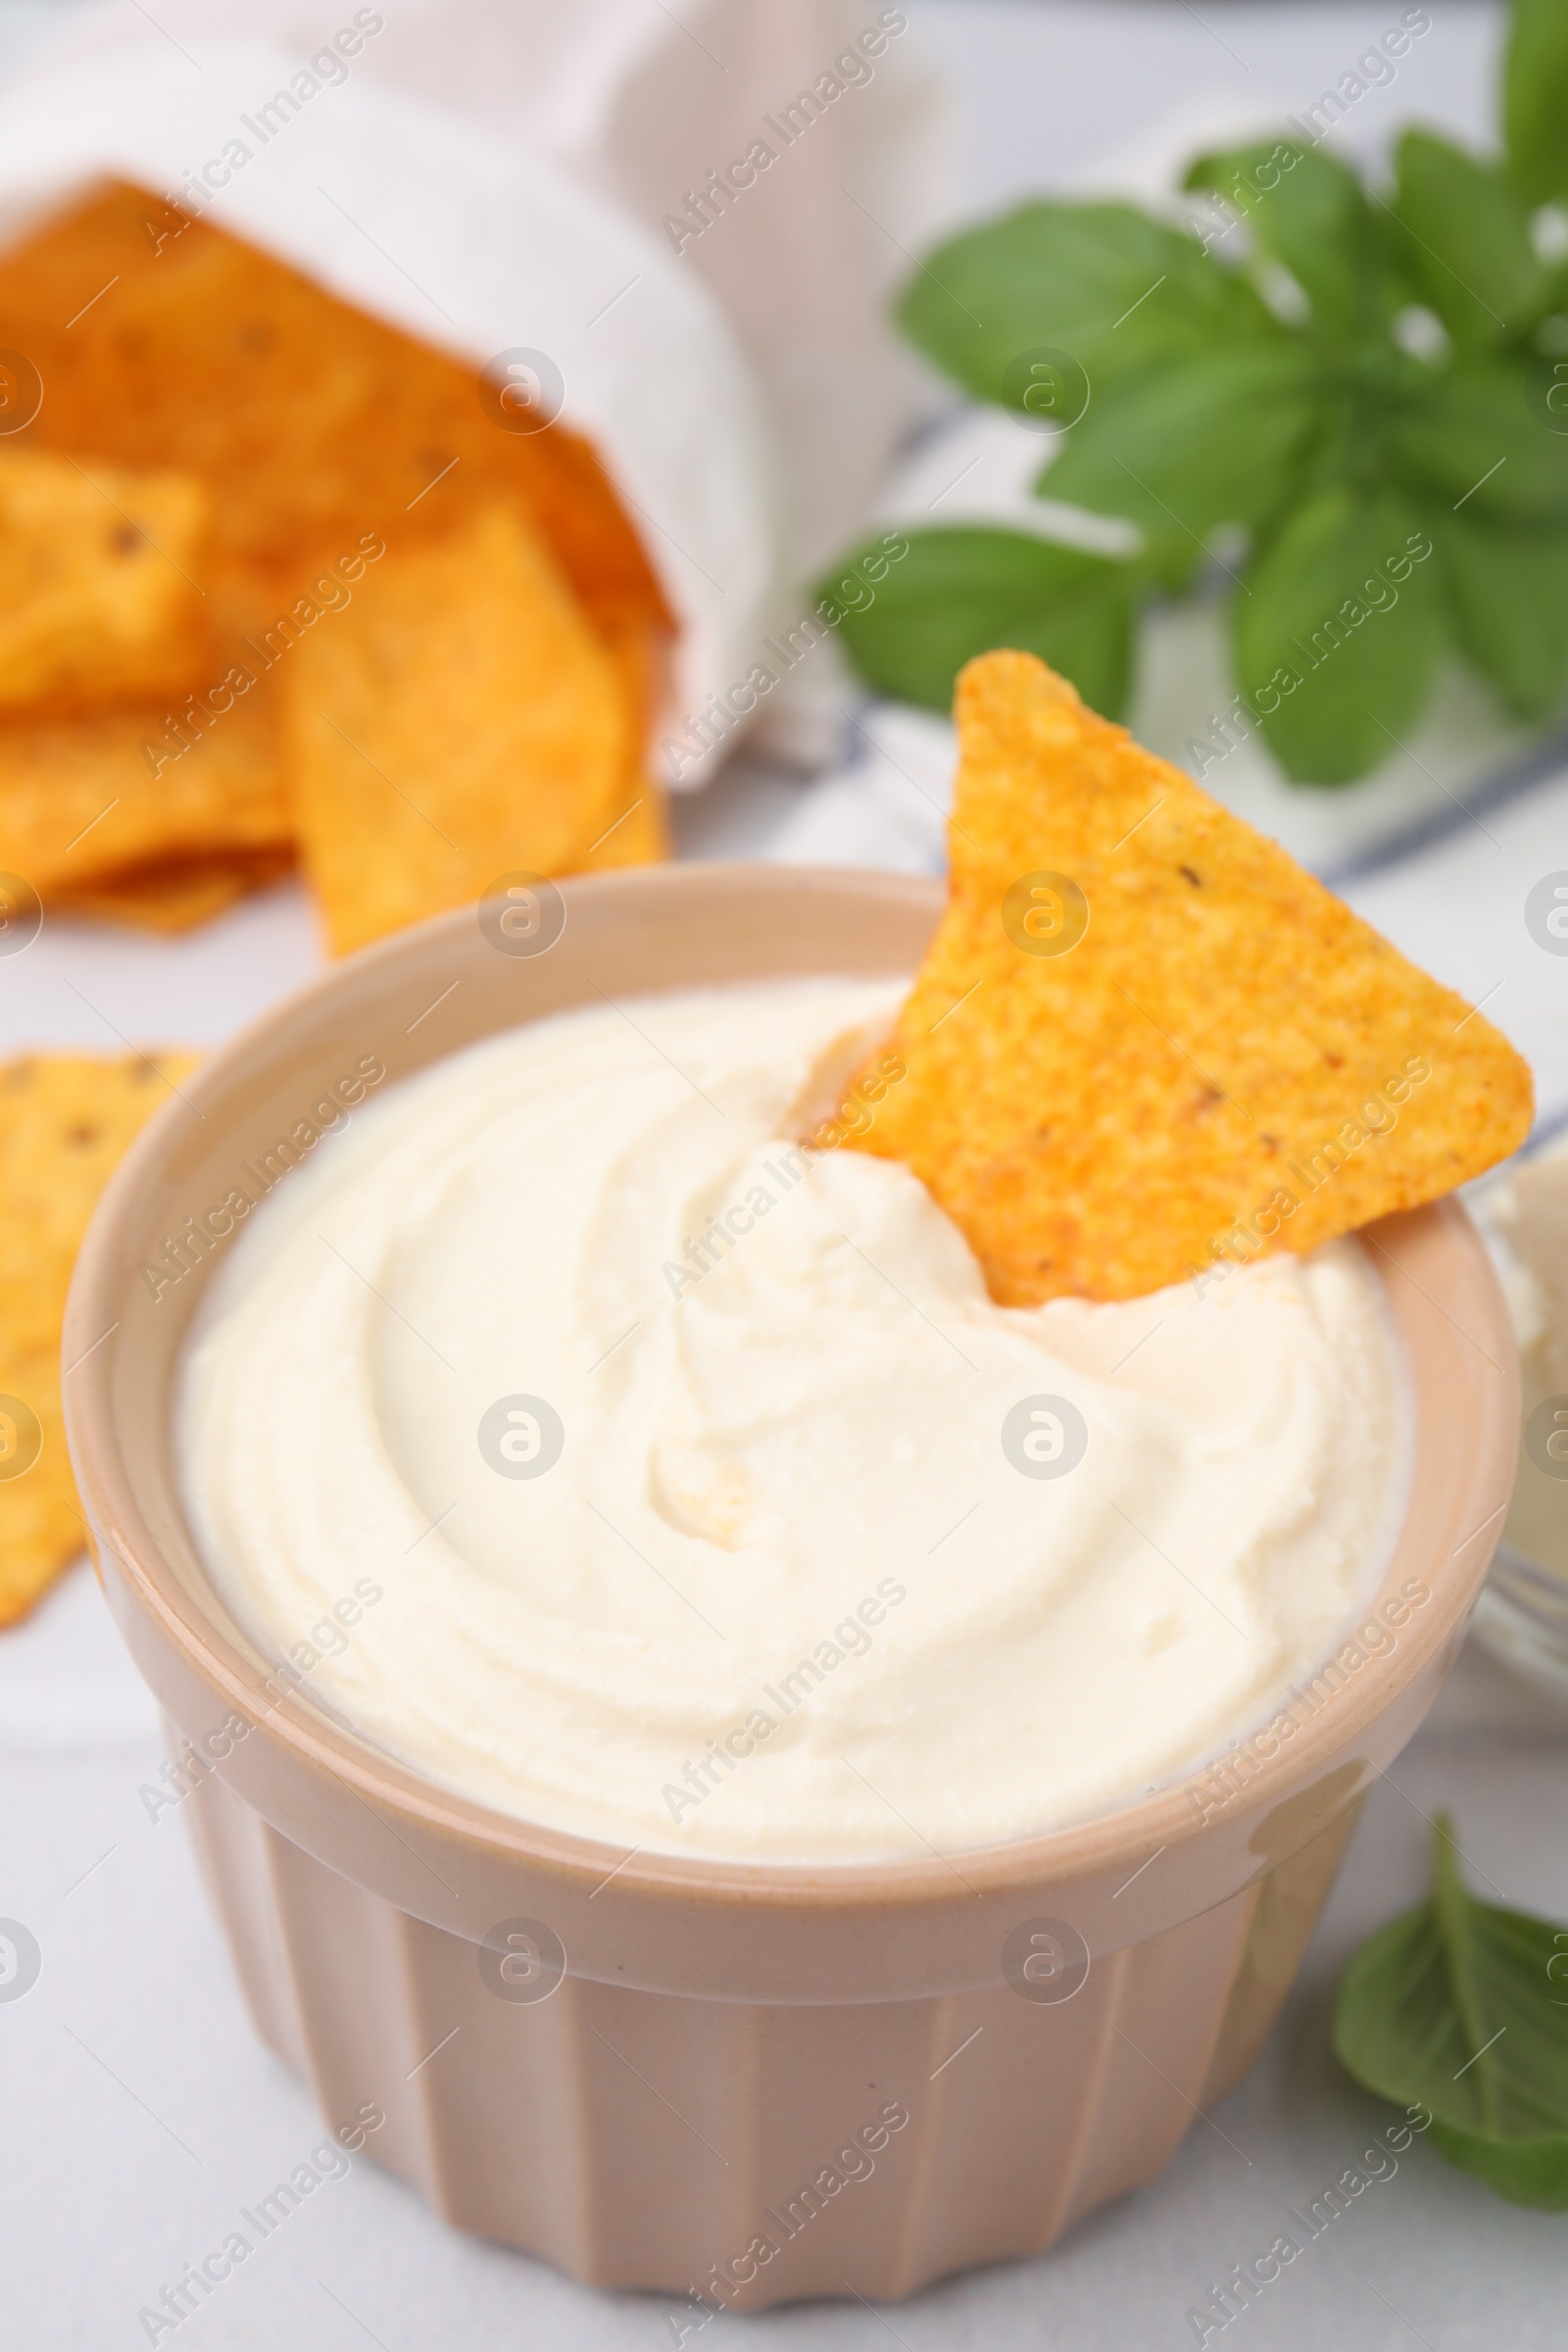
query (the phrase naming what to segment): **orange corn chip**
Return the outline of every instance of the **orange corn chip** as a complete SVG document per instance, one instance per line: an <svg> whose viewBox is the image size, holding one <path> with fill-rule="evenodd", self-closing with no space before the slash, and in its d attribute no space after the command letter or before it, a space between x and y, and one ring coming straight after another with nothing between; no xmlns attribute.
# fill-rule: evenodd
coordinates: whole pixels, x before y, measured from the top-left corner
<svg viewBox="0 0 1568 2352"><path fill-rule="evenodd" d="M61 1409L61 1325L71 1273L89 1216L110 1174L140 1128L195 1063L189 1054L109 1060L42 1055L0 1065L0 1627L22 1616L82 1546L86 1537L66 1449Z"/></svg>
<svg viewBox="0 0 1568 2352"><path fill-rule="evenodd" d="M183 743L162 706L133 707L70 718L0 721L0 861L37 890L46 904L107 871L224 849L274 849L288 842L292 820L280 774L271 713L253 690L200 731L186 720Z"/></svg>
<svg viewBox="0 0 1568 2352"><path fill-rule="evenodd" d="M137 697L166 695L196 683L209 651L197 576L209 502L196 477L184 472L134 472L10 446L0 451L0 711L40 705L59 710L89 710Z"/></svg>
<svg viewBox="0 0 1568 2352"><path fill-rule="evenodd" d="M627 809L633 735L619 677L546 549L515 509L495 505L445 539L390 551L354 600L292 651L280 680L303 856L336 953L480 895L503 871L568 872Z"/></svg>
<svg viewBox="0 0 1568 2352"><path fill-rule="evenodd" d="M1118 1300L1275 1250L1299 1251L1449 1192L1518 1147L1530 1127L1533 1098L1529 1067L1481 1013L1420 972L1281 851L1081 702L1072 687L1029 654L997 651L970 662L957 681L960 761L952 825L952 900L893 1040L909 1072L852 1147L906 1161L970 1240L998 1301L1026 1305L1064 1294Z"/></svg>

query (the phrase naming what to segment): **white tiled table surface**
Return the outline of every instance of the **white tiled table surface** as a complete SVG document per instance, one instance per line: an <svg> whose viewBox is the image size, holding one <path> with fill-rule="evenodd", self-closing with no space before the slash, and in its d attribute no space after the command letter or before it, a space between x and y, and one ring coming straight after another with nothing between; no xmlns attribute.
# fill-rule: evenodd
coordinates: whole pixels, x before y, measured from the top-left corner
<svg viewBox="0 0 1568 2352"><path fill-rule="evenodd" d="M82 1567L0 1649L0 1913L25 1920L45 1950L44 1976L25 2000L0 2007L0 2337L31 2352L102 2352L146 2341L135 2313L320 2136L309 2097L256 2042L175 1820L147 1821L135 1791L161 1761L153 1713ZM1348 2082L1327 2052L1327 2016L1340 1966L1366 1932L1424 1890L1429 1815L1452 1807L1467 1854L1512 1901L1568 1917L1568 1847L1562 1835L1568 1725L1471 1649L1433 1717L1373 1799L1294 1994L1259 2066L1152 2187L1090 2220L1048 2257L956 2279L890 2312L821 2305L720 2326L709 2344L747 2333L805 2352L901 2342L914 2352L984 2344L1094 2352L1192 2343L1185 2311L1357 2155L1386 2112ZM910 14L950 70L966 113L965 197L976 208L1075 176L1098 155L1168 121L1174 106L1255 101L1264 115L1310 100L1398 13L1391 0L1267 6L1164 0L1002 5L993 0L911 0ZM194 2352L303 2351L466 2352L487 2343L609 2352L672 2343L662 2299L594 2296L521 2257L458 2237L374 2166L359 2162L178 2331ZM1505 2206L1418 2144L1234 2325L1256 2352L1544 2347L1562 2342L1568 2222ZM1568 780L1550 780L1454 821L1446 839L1347 882L1348 897L1403 948L1490 1011L1535 1060L1546 1110L1568 1106L1568 966L1532 946L1521 917L1529 885L1568 861ZM315 967L312 919L296 894L284 890L172 947L61 926L2 969L0 1046L114 1047L94 1004L136 1038L215 1042ZM1435 27L1377 104L1483 133L1497 18L1491 7L1431 2ZM810 787L755 767L737 770L680 814L683 855L768 855L787 827L799 839ZM842 786L816 811L820 838L859 861L920 862L921 842ZM0 8L0 71L49 15L14 2ZM1349 126L1356 144L1384 135L1370 99Z"/></svg>

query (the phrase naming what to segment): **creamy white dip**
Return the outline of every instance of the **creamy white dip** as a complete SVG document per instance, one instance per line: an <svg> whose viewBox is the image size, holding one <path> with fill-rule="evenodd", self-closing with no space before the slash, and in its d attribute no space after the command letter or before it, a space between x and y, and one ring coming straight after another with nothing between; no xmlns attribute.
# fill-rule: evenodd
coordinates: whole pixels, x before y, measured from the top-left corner
<svg viewBox="0 0 1568 2352"><path fill-rule="evenodd" d="M792 1143L893 1019L904 986L832 979L606 1003L495 1037L365 1102L249 1215L218 1268L187 1342L176 1407L180 1480L197 1544L220 1590L288 1681L410 1765L499 1809L613 1843L746 1860L844 1861L947 1852L1048 1830L1124 1802L1249 1730L1320 1663L1376 1586L1405 1505L1408 1387L1373 1269L1348 1241L1122 1304L994 1305L965 1241L902 1163Z"/></svg>
<svg viewBox="0 0 1568 2352"><path fill-rule="evenodd" d="M1568 1500L1561 1483L1568 1460L1568 1418L1558 1416L1558 1400L1568 1395L1568 1143L1560 1141L1486 1185L1473 1204L1499 1269L1520 1352L1525 1440L1502 1540L1536 1564L1568 1579Z"/></svg>

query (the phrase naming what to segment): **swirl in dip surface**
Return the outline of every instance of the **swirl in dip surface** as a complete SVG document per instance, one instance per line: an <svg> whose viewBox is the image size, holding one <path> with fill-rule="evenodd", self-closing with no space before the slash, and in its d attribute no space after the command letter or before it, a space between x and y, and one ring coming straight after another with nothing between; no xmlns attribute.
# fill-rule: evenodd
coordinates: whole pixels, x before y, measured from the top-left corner
<svg viewBox="0 0 1568 2352"><path fill-rule="evenodd" d="M797 1150L803 1119L892 1025L903 983L812 979L608 1003L497 1035L368 1102L251 1214L201 1303L181 1365L175 1421L182 1492L201 1553L234 1613L297 1685L409 1765L498 1809L614 1843L750 1861L843 1862L958 1850L1049 1830L1128 1801L1258 1723L1323 1660L1377 1585L1405 1506L1410 1437L1407 1382L1374 1271L1349 1241L1129 1302L996 1306L962 1237L905 1166L853 1152ZM1041 1396L1077 1408L1087 1443L1073 1466L1070 1413L1002 1442L1007 1415Z"/></svg>

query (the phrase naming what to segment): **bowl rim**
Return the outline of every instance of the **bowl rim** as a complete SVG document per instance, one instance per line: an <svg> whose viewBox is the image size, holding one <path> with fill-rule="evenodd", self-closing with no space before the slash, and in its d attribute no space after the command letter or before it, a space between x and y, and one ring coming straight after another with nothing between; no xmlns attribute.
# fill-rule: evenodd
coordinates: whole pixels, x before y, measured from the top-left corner
<svg viewBox="0 0 1568 2352"><path fill-rule="evenodd" d="M216 1049L143 1129L106 1187L81 1249L69 1298L62 1361L69 1447L88 1518L100 1583L106 1583L99 1547L112 1553L124 1591L187 1672L319 1783L337 1783L410 1833L534 1872L578 1894L614 1881L621 1897L813 1910L952 1903L957 1879L964 1898L1095 1878L1203 1836L1208 1826L1192 1796L1216 1760L1210 1756L1123 1804L1049 1832L925 1858L745 1862L638 1847L557 1829L495 1809L408 1766L297 1692L288 1706L266 1696L262 1653L240 1648L170 1564L143 1513L119 1442L112 1377L122 1242L185 1103L204 1111L249 1066L276 1054L324 1000L369 977L387 985L434 946L465 946L477 928L471 904L408 928L324 967ZM1481 1540L1501 1521L1517 1444L1517 1366L1506 1309L1483 1243L1456 1198L1448 1197L1368 1228L1383 1259L1392 1255L1379 1234L1442 1252L1457 1277L1467 1274L1509 1377L1483 1390L1469 1475L1453 1470L1454 1492L1498 1491L1505 1499L1431 1570L1434 1607L1332 1692L1292 1740L1258 1763L1228 1818L1251 1820L1320 1783L1452 1640L1472 1607L1492 1553ZM786 903L805 892L894 904L936 920L946 900L940 881L854 869L693 860L564 879L558 885L570 910L684 901L703 892L746 890ZM1274 1720L1268 1715L1239 1732L1231 1747ZM184 1510L172 1477L168 1490L181 1522ZM1391 1280L1373 1259L1393 1303Z"/></svg>

